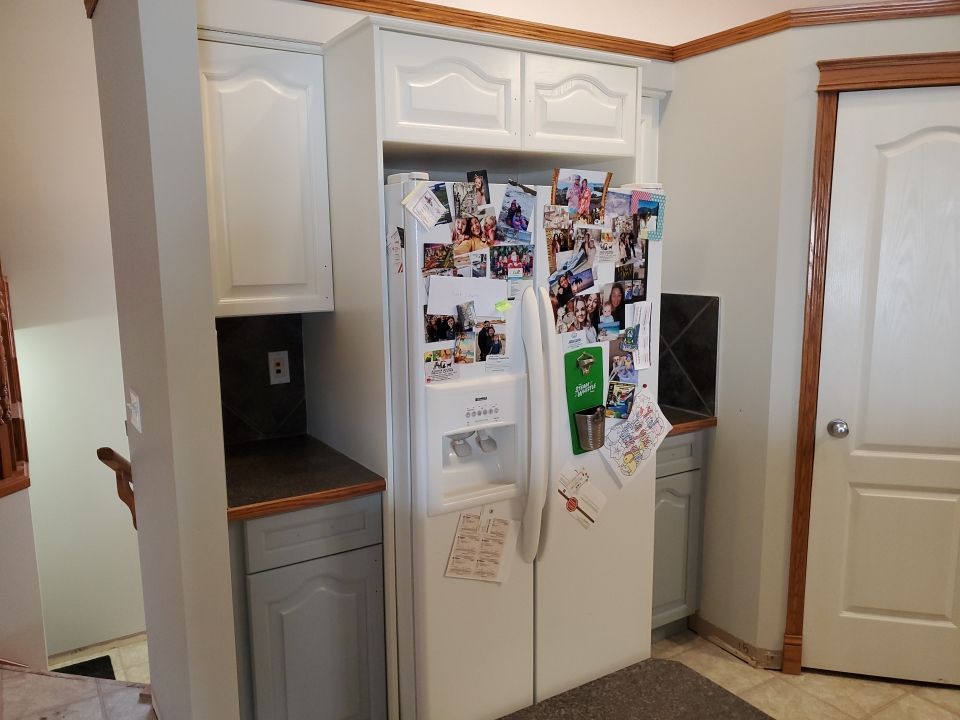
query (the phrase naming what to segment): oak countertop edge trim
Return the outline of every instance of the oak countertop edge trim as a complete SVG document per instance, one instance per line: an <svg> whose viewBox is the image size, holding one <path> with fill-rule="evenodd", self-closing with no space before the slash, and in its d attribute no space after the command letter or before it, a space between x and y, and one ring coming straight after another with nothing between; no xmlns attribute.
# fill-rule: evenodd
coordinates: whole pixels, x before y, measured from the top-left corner
<svg viewBox="0 0 960 720"><path fill-rule="evenodd" d="M700 430L717 426L718 422L716 415L700 419L681 422L675 424L667 435L667 437L672 437L695 432Z"/></svg>
<svg viewBox="0 0 960 720"><path fill-rule="evenodd" d="M349 486L260 502L231 507L227 509L227 520L245 520L324 505L385 491L387 482L382 477L375 480L367 481Z"/></svg>

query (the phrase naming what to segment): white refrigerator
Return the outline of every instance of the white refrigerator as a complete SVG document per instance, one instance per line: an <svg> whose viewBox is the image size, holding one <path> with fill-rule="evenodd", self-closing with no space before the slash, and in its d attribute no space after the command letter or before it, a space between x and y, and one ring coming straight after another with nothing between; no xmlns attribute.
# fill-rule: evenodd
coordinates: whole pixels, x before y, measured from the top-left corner
<svg viewBox="0 0 960 720"><path fill-rule="evenodd" d="M444 344L428 344L423 321L428 289L421 275L425 244L450 242L450 225L442 224L426 230L400 203L415 185L409 180L385 186L386 235L402 228L404 248L388 248L388 309L394 461L393 474L399 698L403 720L492 720L649 657L650 646L655 492L653 457L634 481L621 488L598 451L574 456L608 500L595 525L586 529L568 515L557 492L557 473L574 457L566 405L561 336L556 333L545 288L548 272L542 225L543 207L550 202L550 187L537 187L537 213L530 221L536 246L533 291L516 297L505 312L507 372L492 373L480 362L460 365L457 379L426 383L423 354ZM512 548L509 579L498 584L444 576L461 511L478 513L484 505L520 523L516 548ZM647 299L652 301L651 366L638 375L656 396L659 335L660 243L648 243ZM472 431L470 456L460 458L452 446L457 436ZM490 185L491 203L499 210L506 185ZM495 441L488 451L478 446L476 430Z"/></svg>

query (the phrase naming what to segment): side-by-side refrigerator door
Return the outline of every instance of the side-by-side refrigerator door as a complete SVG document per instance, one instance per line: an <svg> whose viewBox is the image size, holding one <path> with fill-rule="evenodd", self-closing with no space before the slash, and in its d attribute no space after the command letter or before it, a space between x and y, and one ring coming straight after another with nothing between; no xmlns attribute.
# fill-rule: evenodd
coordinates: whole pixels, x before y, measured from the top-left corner
<svg viewBox="0 0 960 720"><path fill-rule="evenodd" d="M550 483L545 505L540 551L536 561L536 700L544 699L649 657L651 615L654 507L654 461L650 461L639 477L622 487L598 450L574 455L567 406L568 383L565 377L563 339L553 326L545 330L546 360L549 366L552 417ZM607 501L589 528L579 523L559 492L558 476L569 467L584 468L591 484ZM659 337L660 244L650 242L647 263L647 298L653 302L652 339ZM639 372L639 381L656 393L657 346L653 341L651 369ZM608 377L610 341L586 345L603 348L604 388ZM546 286L547 275L542 273L537 280ZM549 187L539 195L549 199ZM542 205L537 219L544 217Z"/></svg>
<svg viewBox="0 0 960 720"><path fill-rule="evenodd" d="M462 328L453 305L430 307L429 286L438 302L441 283L458 291L489 274L489 253L475 250L451 267L451 223L425 228L408 212L404 212L404 263L409 411L409 535L404 549L397 534L398 556L405 552L410 559L415 675L416 717L422 720L491 720L533 703L533 565L520 557L519 542L528 488L530 419L526 358L521 330L521 297L513 298L501 317L479 314L476 328ZM515 522L501 565L508 567L499 582L448 576L446 571L454 542L464 543L461 515L479 516L484 512ZM490 186L494 205L502 201L504 186ZM404 184L403 195L413 189L413 183ZM411 673L401 662L400 676ZM479 332L490 333L481 345Z"/></svg>

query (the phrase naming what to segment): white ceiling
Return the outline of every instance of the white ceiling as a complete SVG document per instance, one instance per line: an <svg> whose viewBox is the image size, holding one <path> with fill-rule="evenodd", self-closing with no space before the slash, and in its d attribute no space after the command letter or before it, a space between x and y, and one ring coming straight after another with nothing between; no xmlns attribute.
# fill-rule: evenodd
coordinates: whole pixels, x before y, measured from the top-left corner
<svg viewBox="0 0 960 720"><path fill-rule="evenodd" d="M839 4L839 0L447 0L444 5L497 15L670 45L678 44L790 9Z"/></svg>

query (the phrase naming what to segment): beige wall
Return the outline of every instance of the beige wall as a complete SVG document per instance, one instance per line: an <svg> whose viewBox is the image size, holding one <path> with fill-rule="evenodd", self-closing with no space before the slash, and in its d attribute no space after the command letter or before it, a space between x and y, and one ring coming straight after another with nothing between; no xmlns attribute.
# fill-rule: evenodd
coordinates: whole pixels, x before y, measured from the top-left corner
<svg viewBox="0 0 960 720"><path fill-rule="evenodd" d="M701 615L710 622L759 647L780 649L784 625L798 391L815 117L816 59L959 49L960 17L853 24L793 30L678 63L675 92L666 105L662 122L660 169L669 199L669 236L664 253L664 291L719 294L722 298L718 399L719 420L708 467L704 541L704 571Z"/></svg>
<svg viewBox="0 0 960 720"><path fill-rule="evenodd" d="M95 69L90 25L76 4L54 0L7 4L0 30L0 132L0 258L10 279L30 456L31 496L47 641L51 654L143 631L144 621L136 535L126 509L117 500L113 475L95 456L96 447L110 446L127 455L120 354Z"/></svg>
<svg viewBox="0 0 960 720"><path fill-rule="evenodd" d="M24 490L0 499L0 570L0 640L0 658L27 665L34 669L45 670L47 665L39 582L31 517L31 505L30 490Z"/></svg>
<svg viewBox="0 0 960 720"><path fill-rule="evenodd" d="M773 302L777 253L780 157L782 152L784 109L779 90L784 72L784 37L782 33L679 64L675 92L665 101L661 123L660 176L668 196L667 232L664 243L663 291L721 296L721 330L717 391L720 422L708 453L710 463L705 498L701 615L743 639L755 636L759 589L760 544L758 534L763 515L763 492L770 385L770 349L773 332Z"/></svg>

